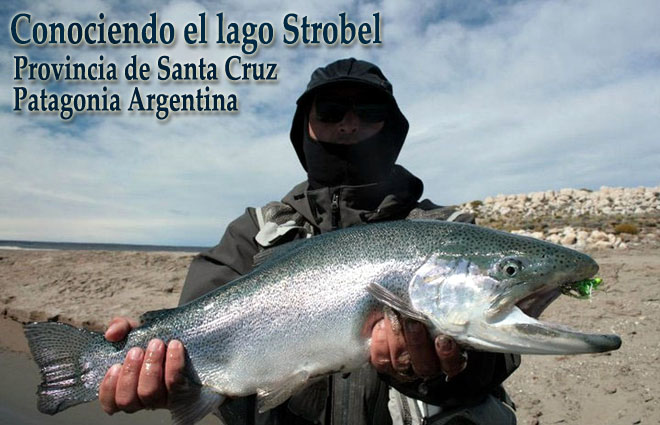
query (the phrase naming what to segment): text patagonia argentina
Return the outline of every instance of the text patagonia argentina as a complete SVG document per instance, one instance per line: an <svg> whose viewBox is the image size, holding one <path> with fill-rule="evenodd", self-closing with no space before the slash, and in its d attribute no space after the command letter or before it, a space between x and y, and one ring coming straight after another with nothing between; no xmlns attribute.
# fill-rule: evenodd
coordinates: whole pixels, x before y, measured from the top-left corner
<svg viewBox="0 0 660 425"><path fill-rule="evenodd" d="M145 61L137 54L127 54L121 64L102 55L95 59L77 60L73 54L63 54L63 59L33 61L25 54L14 54L14 80L30 84L13 86L14 111L57 113L62 120L69 120L81 112L120 112L124 110L154 114L158 120L165 120L174 112L235 112L239 110L239 99L235 93L216 93L211 88L224 80L240 84L252 81L267 82L278 81L278 63L268 61L258 62L239 55L229 55L226 59L212 60L202 57L193 61L179 62L166 53L153 61ZM116 45L173 45L176 41L176 30L172 23L159 21L156 11L151 13L146 24L107 22L104 14L100 13L97 20L85 24L77 22L42 22L23 11L13 17L10 26L12 40L20 47L59 45L102 47ZM374 13L370 22L352 23L343 11L335 22L313 22L306 16L300 17L294 13L287 14L282 21L283 34L281 40L287 46L349 45L354 43L378 45L382 43L380 31L380 13ZM216 14L214 19L208 19L205 12L199 14L198 19L183 26L183 40L189 45L214 43L219 47L239 48L244 56L253 56L260 47L272 45L277 38L275 27L269 22L239 24L226 19L222 12ZM156 80L160 82L176 82L187 83L204 82L203 86L158 93L150 91L151 85L120 86L114 83L122 79L129 82L140 83ZM98 85L93 92L67 93L66 83L89 83ZM46 84L45 88L35 89L34 83ZM169 89L177 87L168 84Z"/></svg>

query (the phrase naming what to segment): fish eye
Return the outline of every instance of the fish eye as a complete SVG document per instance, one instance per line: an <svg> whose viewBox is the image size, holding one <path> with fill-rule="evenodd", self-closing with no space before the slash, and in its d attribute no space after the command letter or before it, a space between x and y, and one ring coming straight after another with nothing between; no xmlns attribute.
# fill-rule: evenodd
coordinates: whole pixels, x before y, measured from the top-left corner
<svg viewBox="0 0 660 425"><path fill-rule="evenodd" d="M501 268L508 277L512 277L516 276L522 267L522 263L520 261L513 259L507 259L502 262L500 266Z"/></svg>

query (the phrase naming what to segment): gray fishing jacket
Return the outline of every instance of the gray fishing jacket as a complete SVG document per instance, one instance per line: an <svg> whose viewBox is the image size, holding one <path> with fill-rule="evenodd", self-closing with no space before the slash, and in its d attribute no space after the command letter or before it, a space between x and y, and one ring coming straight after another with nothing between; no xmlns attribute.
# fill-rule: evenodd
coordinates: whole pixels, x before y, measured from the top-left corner
<svg viewBox="0 0 660 425"><path fill-rule="evenodd" d="M427 200L417 202L422 192L422 182L402 167L398 166L388 182L359 186L346 186L309 190L306 182L297 185L279 202L272 202L260 208L248 208L245 213L230 224L218 245L196 256L191 264L179 303L186 303L250 271L253 266L253 257L262 250L296 239L310 237L339 228L386 220L413 218L449 219L457 221L473 221L472 215L458 213L452 208L440 207ZM392 423L388 403L392 404L390 386L411 397L441 408L445 411L479 404L491 394L503 397L500 384L519 365L517 356L470 351L467 369L449 382L442 377L426 382L399 383L386 376L378 376L369 366L348 376L336 375L307 389L267 414L257 414L253 397L231 401L222 406L222 415L229 424L322 424L370 425ZM402 397L394 408L402 415L399 423L411 423L416 405Z"/></svg>

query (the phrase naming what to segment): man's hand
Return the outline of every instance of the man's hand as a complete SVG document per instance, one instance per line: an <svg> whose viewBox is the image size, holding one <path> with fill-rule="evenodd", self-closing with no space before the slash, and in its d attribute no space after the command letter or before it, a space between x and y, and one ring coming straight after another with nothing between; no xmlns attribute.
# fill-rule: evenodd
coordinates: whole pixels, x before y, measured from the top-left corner
<svg viewBox="0 0 660 425"><path fill-rule="evenodd" d="M185 379L183 373L185 362L185 354L183 345L179 341L173 340L166 346L161 340L155 339L150 341L146 350L136 347L129 350L123 364L115 364L107 372L99 390L99 400L104 411L111 415L119 411L130 413L143 409L166 408L169 396L178 386L183 384ZM122 317L112 319L104 337L109 341L116 342L122 340L138 324L134 320Z"/></svg>
<svg viewBox="0 0 660 425"><path fill-rule="evenodd" d="M402 319L400 324L392 321L386 316L376 323L372 330L372 336L370 349L371 363L378 372L391 375L400 381L417 377L428 378L444 373L449 380L464 370L467 364L467 360L459 346L451 338L442 336L437 337L434 342L430 338L426 329L423 324L412 320Z"/></svg>

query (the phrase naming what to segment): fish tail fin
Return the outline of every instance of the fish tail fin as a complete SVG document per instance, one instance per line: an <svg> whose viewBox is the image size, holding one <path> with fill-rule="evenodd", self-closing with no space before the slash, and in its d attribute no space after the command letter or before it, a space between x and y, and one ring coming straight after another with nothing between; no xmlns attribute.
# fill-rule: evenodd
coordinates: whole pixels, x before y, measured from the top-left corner
<svg viewBox="0 0 660 425"><path fill-rule="evenodd" d="M113 347L112 343L107 342L102 334L81 329L63 323L51 322L24 324L24 330L32 355L40 370L42 381L38 388L38 410L43 413L53 415L72 406L93 400L98 397L98 389L107 368L101 368L86 361L87 354L104 346Z"/></svg>

